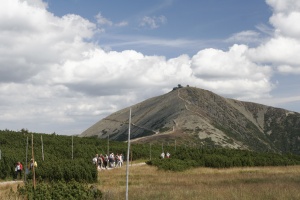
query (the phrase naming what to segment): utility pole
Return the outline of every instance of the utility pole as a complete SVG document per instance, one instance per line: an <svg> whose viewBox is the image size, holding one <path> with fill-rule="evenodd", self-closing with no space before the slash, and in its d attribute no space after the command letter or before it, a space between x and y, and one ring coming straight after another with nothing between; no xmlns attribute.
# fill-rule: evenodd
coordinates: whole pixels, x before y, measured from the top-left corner
<svg viewBox="0 0 300 200"><path fill-rule="evenodd" d="M36 186L35 173L35 165L34 167L35 163L34 154L34 150L33 146L34 148L33 141L33 133L32 136L32 157L33 161L32 165L33 179L33 186L35 191Z"/></svg>
<svg viewBox="0 0 300 200"><path fill-rule="evenodd" d="M150 161L151 159L151 142L150 144Z"/></svg>
<svg viewBox="0 0 300 200"><path fill-rule="evenodd" d="M107 156L109 156L109 133L108 133L107 146Z"/></svg>
<svg viewBox="0 0 300 200"><path fill-rule="evenodd" d="M72 136L72 161L73 159L73 134Z"/></svg>
<svg viewBox="0 0 300 200"><path fill-rule="evenodd" d="M26 164L24 165L27 166L28 160L28 137L27 135L26 149ZM28 170L27 167L26 167L25 168L24 178L24 182L26 183L26 179L27 171Z"/></svg>
<svg viewBox="0 0 300 200"><path fill-rule="evenodd" d="M41 139L42 149L42 159L44 162L44 155L43 142L42 136L41 135Z"/></svg>
<svg viewBox="0 0 300 200"><path fill-rule="evenodd" d="M175 141L175 153L176 151L176 139Z"/></svg>
<svg viewBox="0 0 300 200"><path fill-rule="evenodd" d="M126 200L128 200L128 191L129 175L129 162L130 146L130 133L131 117L131 109L130 107L129 120L129 124L128 135L128 139L127 143L128 143L127 153L127 157L126 172Z"/></svg>

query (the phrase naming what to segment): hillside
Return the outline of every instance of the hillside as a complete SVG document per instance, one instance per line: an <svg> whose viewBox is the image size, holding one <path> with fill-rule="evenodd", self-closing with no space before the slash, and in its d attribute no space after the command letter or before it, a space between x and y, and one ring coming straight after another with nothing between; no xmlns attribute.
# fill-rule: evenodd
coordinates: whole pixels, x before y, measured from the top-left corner
<svg viewBox="0 0 300 200"><path fill-rule="evenodd" d="M183 143L191 145L209 145L233 148L263 151L282 152L290 152L300 154L300 114L295 112L254 103L225 98L206 90L190 87L185 87L176 89L166 94L151 98L135 105L131 106L132 112L131 137L134 141L143 143L150 142L172 142ZM81 134L82 137L91 136L96 136L100 138L109 138L113 140L126 141L128 132L129 108L126 108L112 114L96 123Z"/></svg>

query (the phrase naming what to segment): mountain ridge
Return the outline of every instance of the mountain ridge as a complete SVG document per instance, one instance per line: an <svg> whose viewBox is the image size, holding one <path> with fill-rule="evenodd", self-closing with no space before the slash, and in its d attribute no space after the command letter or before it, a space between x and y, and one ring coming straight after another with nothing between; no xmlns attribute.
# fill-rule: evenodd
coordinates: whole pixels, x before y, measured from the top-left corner
<svg viewBox="0 0 300 200"><path fill-rule="evenodd" d="M242 101L223 97L210 91L192 87L179 87L174 89L168 93L148 99L132 106L131 105L132 113L131 118L132 122L131 137L133 142L170 142L187 143L195 145L211 145L223 147L277 152L281 153L290 152L299 154L300 134L300 114L296 112L255 103ZM108 138L115 140L126 141L128 132L129 107L114 113L101 120L83 132L80 136L84 137L95 136L102 138Z"/></svg>

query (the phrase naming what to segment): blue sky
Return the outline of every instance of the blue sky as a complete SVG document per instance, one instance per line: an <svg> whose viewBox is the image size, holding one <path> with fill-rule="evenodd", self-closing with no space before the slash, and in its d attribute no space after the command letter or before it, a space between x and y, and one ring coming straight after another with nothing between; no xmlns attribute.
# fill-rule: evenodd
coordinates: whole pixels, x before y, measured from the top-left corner
<svg viewBox="0 0 300 200"><path fill-rule="evenodd" d="M118 0L111 1L101 0L1 0L0 13L0 109L0 129L19 130L23 128L36 132L67 134L79 134L99 120L116 111L152 97L169 92L176 84L188 85L209 90L225 97L254 102L300 112L299 76L300 72L300 29L298 24L300 20L300 2L296 0L212 0L208 1L200 0L153 0L149 1L139 0L126 1Z"/></svg>
<svg viewBox="0 0 300 200"><path fill-rule="evenodd" d="M223 40L229 38L232 34L248 30L258 30L257 26L266 25L271 14L271 10L264 1L260 0L247 1L233 0L227 0L220 5L220 0L214 0L209 1L203 0L185 2L178 0L164 0L145 1L137 0L128 2L120 0L114 1L106 1L92 0L86 1L80 0L68 1L48 0L49 11L53 12L56 16L62 16L70 13L79 15L97 24L95 16L100 13L102 17L108 20L111 24L103 24L105 32L95 36L93 39L98 41L102 47L108 46L114 50L120 51L129 49L133 49L148 55L162 55L169 58L185 54L193 55L203 48L217 47L227 49L229 44ZM181 41L185 41L184 45L172 46L161 46L159 41L174 43ZM157 27L152 27L150 22L142 27L141 23L145 17L149 17L155 22ZM122 22L126 22L127 26L117 26ZM158 17L163 17L165 21L160 21Z"/></svg>

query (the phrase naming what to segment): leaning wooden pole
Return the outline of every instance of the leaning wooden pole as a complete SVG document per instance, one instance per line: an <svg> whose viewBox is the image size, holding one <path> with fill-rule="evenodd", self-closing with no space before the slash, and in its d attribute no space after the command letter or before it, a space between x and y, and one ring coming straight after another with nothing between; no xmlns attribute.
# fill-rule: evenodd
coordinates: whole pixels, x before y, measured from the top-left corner
<svg viewBox="0 0 300 200"><path fill-rule="evenodd" d="M126 200L128 200L128 191L129 175L129 162L130 146L130 134L131 118L131 109L130 107L129 122L128 137L128 139L127 144L128 142L127 157L126 172Z"/></svg>
<svg viewBox="0 0 300 200"><path fill-rule="evenodd" d="M73 156L73 149L74 151L73 146L73 134L72 137L72 161L74 157Z"/></svg>
<svg viewBox="0 0 300 200"><path fill-rule="evenodd" d="M108 132L107 145L107 156L109 156L110 155L109 150L109 134Z"/></svg>
<svg viewBox="0 0 300 200"><path fill-rule="evenodd" d="M24 177L24 181L26 184L26 178L28 167L27 169L28 157L28 137L27 135L26 149L26 162L25 167L26 165L25 170Z"/></svg>
<svg viewBox="0 0 300 200"><path fill-rule="evenodd" d="M151 152L152 154L151 149L151 142L150 144L150 161L152 158Z"/></svg>
<svg viewBox="0 0 300 200"><path fill-rule="evenodd" d="M42 159L44 162L44 153L43 140L41 135L41 139L42 149Z"/></svg>
<svg viewBox="0 0 300 200"><path fill-rule="evenodd" d="M33 133L32 136L32 157L33 161L32 166L33 180L33 184L34 190L36 187L35 172L35 168L34 163L35 165L34 152L33 137Z"/></svg>

